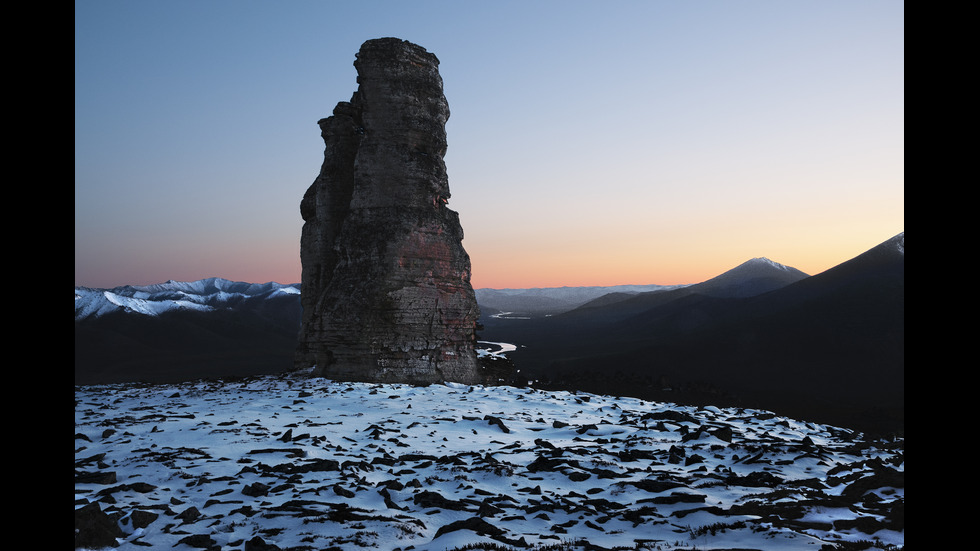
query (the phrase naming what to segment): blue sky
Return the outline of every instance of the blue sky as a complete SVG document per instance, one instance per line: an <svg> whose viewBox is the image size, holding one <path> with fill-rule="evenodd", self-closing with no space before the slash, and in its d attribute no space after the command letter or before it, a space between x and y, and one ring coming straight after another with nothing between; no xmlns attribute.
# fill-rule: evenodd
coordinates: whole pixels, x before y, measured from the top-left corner
<svg viewBox="0 0 980 551"><path fill-rule="evenodd" d="M451 112L446 160L454 210L459 211L476 287L696 283L758 255L817 274L904 230L904 3L884 0L824 1L445 1L144 1L95 0L75 2L75 284L99 287L218 277L242 281L299 282L299 201L319 170L324 148L316 122L356 90L354 55L365 40L391 35L418 43L438 57Z"/></svg>

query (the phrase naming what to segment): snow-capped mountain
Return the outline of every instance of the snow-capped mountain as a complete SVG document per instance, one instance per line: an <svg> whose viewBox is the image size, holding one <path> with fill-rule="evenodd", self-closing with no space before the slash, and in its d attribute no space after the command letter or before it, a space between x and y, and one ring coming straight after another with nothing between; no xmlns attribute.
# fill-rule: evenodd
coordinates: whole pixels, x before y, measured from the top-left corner
<svg viewBox="0 0 980 551"><path fill-rule="evenodd" d="M277 298L287 296L299 297L301 285L270 282L262 284L232 281L215 277L189 282L171 281L150 285L127 285L109 289L81 287L75 287L75 321L84 320L118 312L156 316L173 311L211 311L223 308L233 308L248 300ZM497 289L483 288L475 290L480 307L492 311L509 311L530 312L536 315L561 313L575 308L607 295L632 296L643 293L681 289L690 285L651 285L590 286L517 289ZM728 292L755 293L784 285L808 276L802 272L764 258L756 258L699 285L699 288L709 288L718 293ZM730 291L736 287L741 291Z"/></svg>
<svg viewBox="0 0 980 551"><path fill-rule="evenodd" d="M759 295L785 286L810 276L795 268L790 267L763 257L751 259L736 267L697 285L697 292L708 296L725 297L749 297Z"/></svg>
<svg viewBox="0 0 980 551"><path fill-rule="evenodd" d="M876 438L837 427L792 419L755 409L684 406L627 398L526 388L440 385L422 387L336 382L299 374L217 381L200 381L169 385L101 385L75 388L75 548L113 547L120 550L165 549L306 550L310 549L439 551L469 549L577 551L611 549L658 551L722 549L750 551L893 550L904 549L904 438Z"/></svg>
<svg viewBox="0 0 980 551"><path fill-rule="evenodd" d="M98 289L83 287L75 287L75 320L97 317L118 311L154 316L167 312L185 310L208 311L232 306L249 299L265 299L292 295L298 297L300 292L299 284L281 284L273 282L258 284L230 281L219 278L209 278L191 282L168 281L164 283L144 286L127 285L110 289Z"/></svg>
<svg viewBox="0 0 980 551"><path fill-rule="evenodd" d="M75 384L101 382L171 382L200 377L276 373L291 368L301 315L299 286L275 283L255 284L212 278L191 282L170 281L150 286L125 286L108 289L75 288Z"/></svg>

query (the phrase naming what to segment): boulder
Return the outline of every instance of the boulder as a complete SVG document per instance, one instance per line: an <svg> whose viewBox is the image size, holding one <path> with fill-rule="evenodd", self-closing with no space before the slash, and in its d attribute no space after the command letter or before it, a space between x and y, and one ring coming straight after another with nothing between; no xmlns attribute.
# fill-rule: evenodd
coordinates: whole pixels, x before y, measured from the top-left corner
<svg viewBox="0 0 980 551"><path fill-rule="evenodd" d="M116 538L125 537L123 532L114 518L101 509L98 503L94 502L75 509L75 548L88 548L95 549L109 547L116 547L118 543Z"/></svg>

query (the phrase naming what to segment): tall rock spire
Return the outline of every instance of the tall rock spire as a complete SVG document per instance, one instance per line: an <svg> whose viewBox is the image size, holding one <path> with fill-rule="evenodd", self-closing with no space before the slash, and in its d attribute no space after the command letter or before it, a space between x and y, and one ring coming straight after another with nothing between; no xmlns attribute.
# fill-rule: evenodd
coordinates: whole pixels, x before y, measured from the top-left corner
<svg viewBox="0 0 980 551"><path fill-rule="evenodd" d="M447 146L445 127L449 112L436 57L419 46L394 37L365 41L355 58L358 88L349 102L339 102L331 117L318 121L326 148L320 174L306 192L300 208L304 222L301 241L303 315L296 356L296 368L314 367L319 374L338 380L421 383L451 381L471 384L483 382L475 351L476 327L479 311L470 281L471 263L461 243L463 234L457 213L446 206L450 195L444 157Z"/></svg>

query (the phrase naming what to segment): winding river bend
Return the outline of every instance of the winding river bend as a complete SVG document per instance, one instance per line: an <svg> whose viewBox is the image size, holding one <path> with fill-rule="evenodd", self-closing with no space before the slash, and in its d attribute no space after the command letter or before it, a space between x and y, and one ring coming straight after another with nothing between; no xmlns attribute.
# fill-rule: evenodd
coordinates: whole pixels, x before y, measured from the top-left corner
<svg viewBox="0 0 980 551"><path fill-rule="evenodd" d="M478 356L480 357L484 356L505 357L506 353L516 350L516 345L508 343L484 341L478 341L478 345L482 345L482 347L477 349Z"/></svg>

